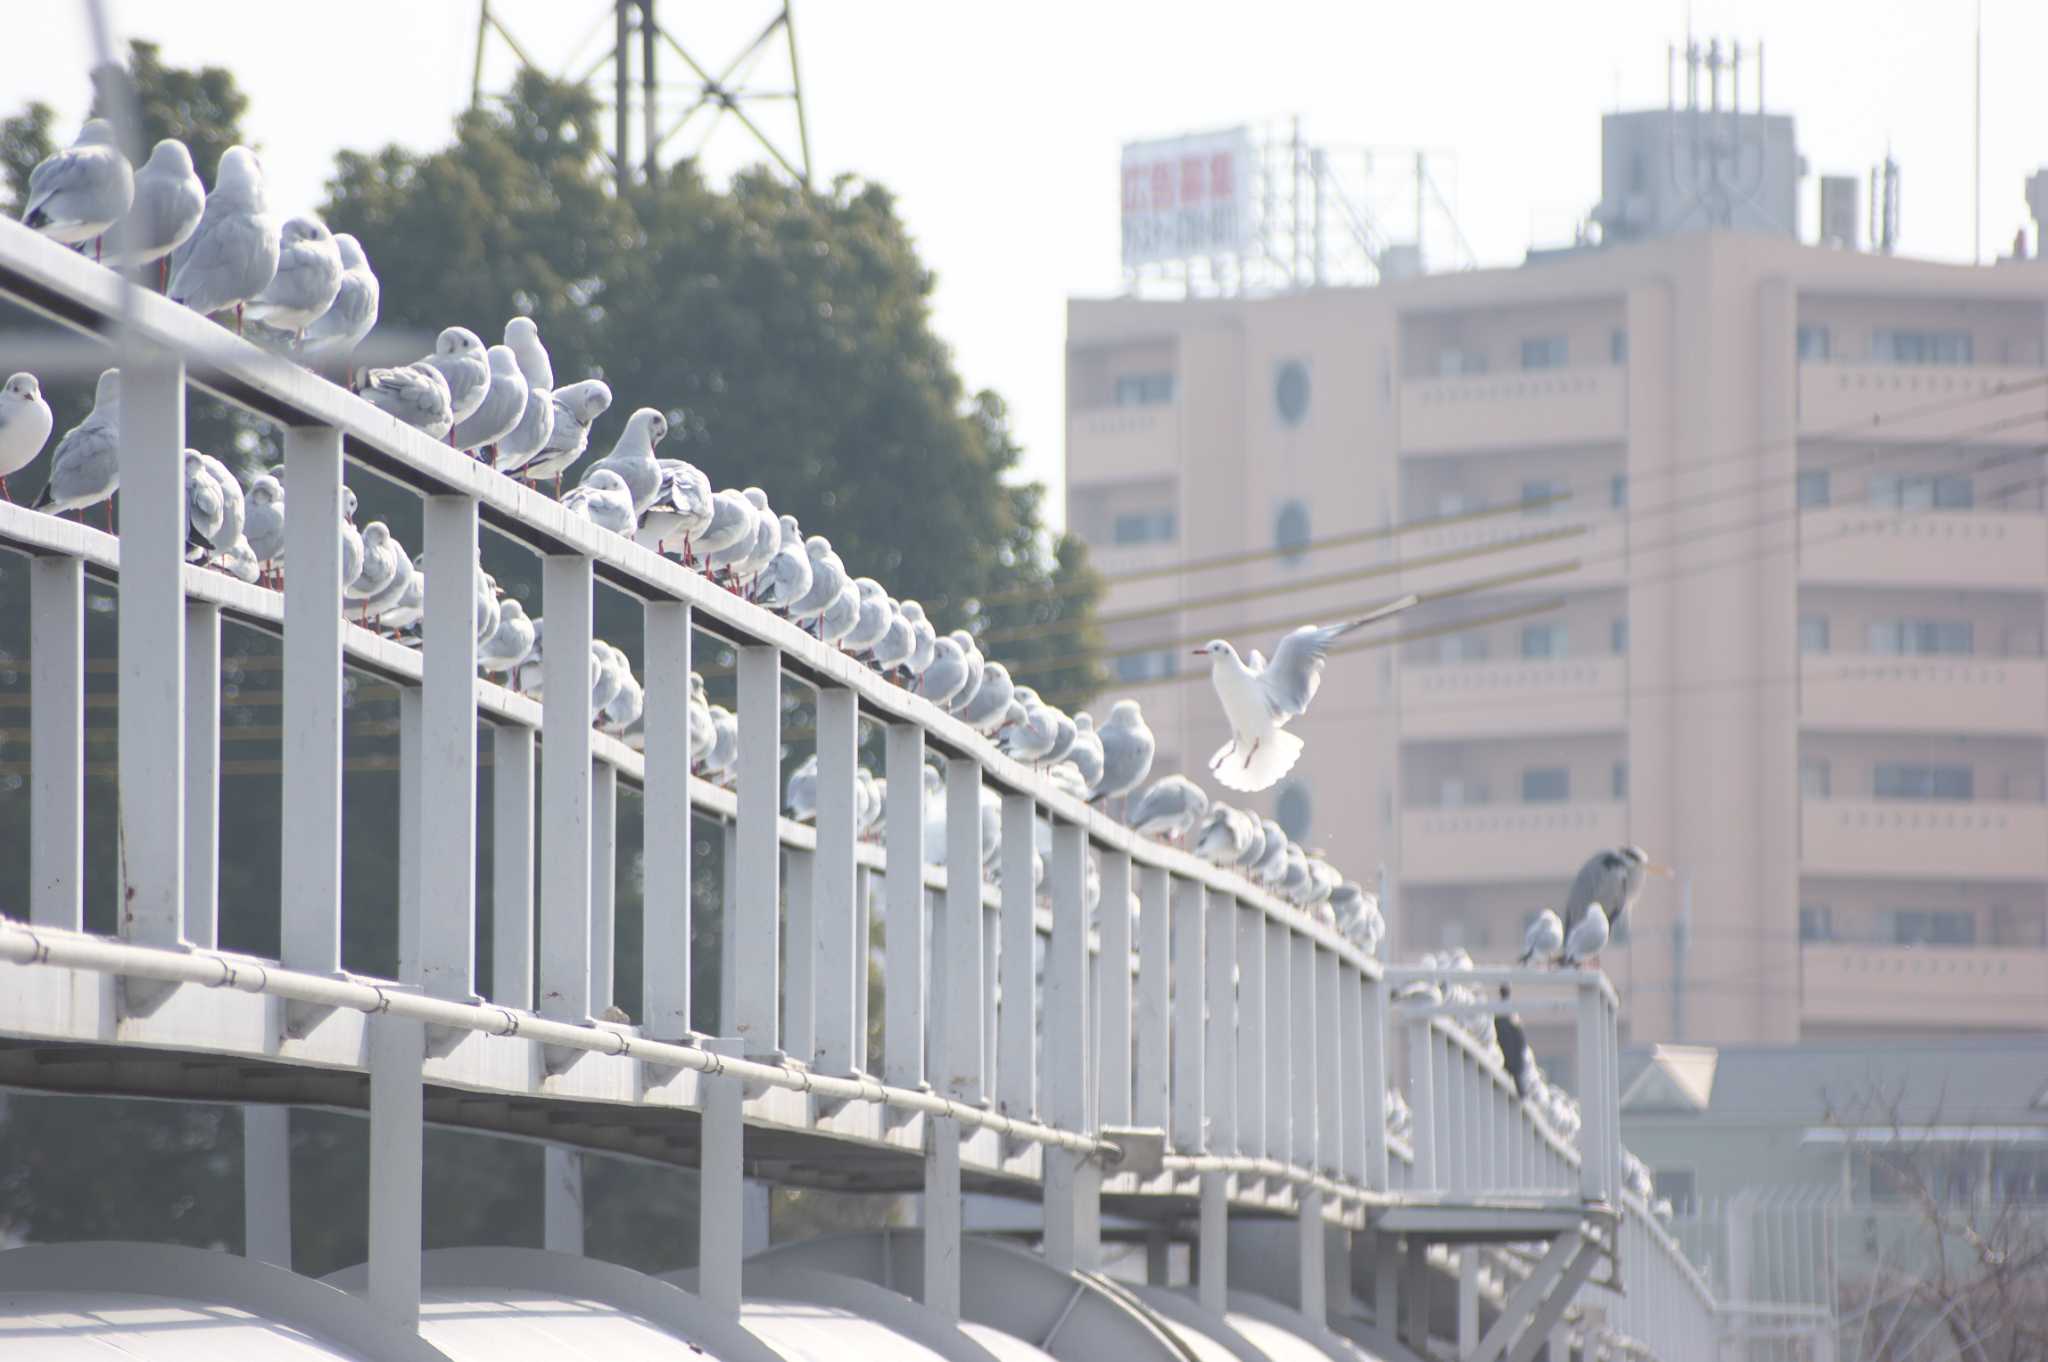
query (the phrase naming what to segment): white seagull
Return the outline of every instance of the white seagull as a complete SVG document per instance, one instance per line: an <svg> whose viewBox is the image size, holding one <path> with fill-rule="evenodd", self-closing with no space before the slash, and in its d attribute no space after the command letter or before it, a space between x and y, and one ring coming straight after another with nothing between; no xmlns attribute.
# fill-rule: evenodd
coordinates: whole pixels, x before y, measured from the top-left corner
<svg viewBox="0 0 2048 1362"><path fill-rule="evenodd" d="M147 163L134 175L134 200L117 236L118 251L105 255L106 263L119 266L159 263L160 287L168 267L165 258L193 234L201 220L206 194L185 143L171 137L157 142Z"/></svg>
<svg viewBox="0 0 2048 1362"><path fill-rule="evenodd" d="M72 245L98 239L129 212L135 193L132 167L120 149L113 126L105 119L88 120L73 145L42 160L31 172L23 224L61 243Z"/></svg>
<svg viewBox="0 0 2048 1362"><path fill-rule="evenodd" d="M1301 739L1284 731L1284 725L1304 712L1318 691L1327 654L1337 638L1414 606L1419 599L1412 593L1352 620L1330 626L1303 626L1288 634L1279 644L1270 665L1255 649L1248 666L1228 641L1217 638L1194 652L1212 659L1212 682L1232 731L1232 738L1210 759L1209 768L1223 786L1252 793L1270 788L1296 764L1304 745Z"/></svg>
<svg viewBox="0 0 2048 1362"><path fill-rule="evenodd" d="M41 394L38 378L27 372L12 374L0 389L0 497L11 501L6 482L7 477L19 472L34 460L46 444L53 427L53 412Z"/></svg>

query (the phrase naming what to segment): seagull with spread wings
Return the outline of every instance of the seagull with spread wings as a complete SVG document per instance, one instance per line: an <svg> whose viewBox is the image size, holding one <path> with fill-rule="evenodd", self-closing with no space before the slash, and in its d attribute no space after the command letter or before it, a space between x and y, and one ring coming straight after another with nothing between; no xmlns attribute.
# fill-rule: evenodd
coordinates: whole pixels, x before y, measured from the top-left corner
<svg viewBox="0 0 2048 1362"><path fill-rule="evenodd" d="M1305 625L1283 637L1270 663L1255 649L1246 663L1227 640L1215 639L1194 652L1211 657L1213 682L1233 736L1210 760L1209 768L1221 784L1236 791L1255 792L1270 788L1296 764L1304 745L1300 737L1284 732L1284 726L1304 712L1320 688L1325 660L1334 641L1354 631L1416 605L1418 597L1411 593L1349 621L1327 626Z"/></svg>

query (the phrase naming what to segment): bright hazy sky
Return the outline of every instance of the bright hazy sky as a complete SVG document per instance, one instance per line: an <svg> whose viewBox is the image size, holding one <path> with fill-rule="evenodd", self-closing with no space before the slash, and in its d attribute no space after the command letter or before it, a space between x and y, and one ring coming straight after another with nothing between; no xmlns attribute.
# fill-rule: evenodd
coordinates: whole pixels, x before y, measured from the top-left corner
<svg viewBox="0 0 2048 1362"><path fill-rule="evenodd" d="M1866 174L1890 145L1902 166L1902 249L1911 254L1967 261L1971 254L1971 0L1470 0L1457 4L1367 4L1349 0L1263 0L1227 5L1171 0L1017 4L798 0L796 15L814 155L822 176L853 172L889 185L938 280L937 321L969 383L1006 394L1033 473L1057 484L1061 467L1063 300L1118 290L1118 151L1123 140L1302 114L1309 138L1333 144L1426 145L1455 155L1456 216L1482 264L1514 263L1530 242L1562 242L1598 196L1598 114L1612 108L1662 105L1667 42L1694 32L1766 43L1768 105L1797 116L1799 144L1813 172L1802 188L1802 230L1811 235L1819 173ZM280 6L269 0L109 0L118 35L157 39L173 64L227 64L253 100L246 123L272 177L272 206L289 213L315 204L338 147L441 146L470 94L477 0L350 0L346 4ZM2038 62L2048 47L2048 5L2038 0L1985 0L1983 178L1985 259L2006 248L2024 217L2023 178L2048 160ZM81 0L10 0L0 59L0 104L48 100L68 130L85 110L90 47ZM600 0L492 0L493 8L538 61L559 66L594 22L607 28L583 48L579 69L602 58L610 39ZM759 0L662 0L657 13L699 60L715 69L774 11ZM755 154L729 120L706 156L714 169ZM494 41L485 88L504 88L513 58ZM680 81L685 70L664 50L665 76Z"/></svg>

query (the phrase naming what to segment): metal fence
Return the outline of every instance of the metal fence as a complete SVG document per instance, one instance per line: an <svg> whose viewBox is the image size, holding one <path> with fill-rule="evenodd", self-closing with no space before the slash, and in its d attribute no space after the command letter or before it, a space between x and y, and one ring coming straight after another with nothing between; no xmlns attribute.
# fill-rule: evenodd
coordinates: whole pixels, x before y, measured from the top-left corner
<svg viewBox="0 0 2048 1362"><path fill-rule="evenodd" d="M418 1315L422 1082L563 1103L558 1138L574 1142L577 1102L689 1111L701 1121L700 1293L725 1309L738 1307L742 1170L760 1133L814 1135L923 1163L927 1299L956 1315L962 1177L1043 1196L1045 1257L1061 1269L1095 1266L1101 1199L1198 1207L1201 1292L1220 1306L1232 1212L1366 1231L1393 1206L1469 1208L1491 1233L1600 1215L1610 1275L1583 1292L1574 1326L1663 1358L1710 1356L1713 1301L1677 1245L1620 1184L1612 991L1598 975L1552 976L1578 1018L1585 1119L1575 1146L1521 1102L1493 1056L1443 1015L1411 1023L1412 1148L1388 1135L1389 995L1380 963L1252 881L1141 836L1074 799L937 708L792 625L376 411L353 395L11 223L0 223L0 292L110 347L122 375L121 535L0 504L0 546L29 556L31 885L24 921L0 922L1 1028L17 1036L204 1051L368 1074L372 1135L370 1299L403 1320ZM218 949L221 621L281 637L282 882L274 960ZM186 564L182 452L189 386L283 427L288 578L277 592ZM366 978L342 970L344 668L367 670L400 688L401 804L398 977ZM430 573L417 651L346 620L336 530L351 462L419 495ZM118 849L123 889L116 937L85 934L85 580L118 586ZM482 527L541 558L545 697L538 701L477 678L472 577ZM644 753L595 729L587 667L599 583L643 604ZM639 793L645 817L642 1015L630 1024L602 1020L613 998L615 805L621 784ZM722 1013L716 1038L691 1029L692 819L718 823L725 849ZM700 636L736 653L739 773L731 791L692 775L685 695ZM818 788L814 827L780 816L785 681L813 691ZM493 969L477 972L478 722L490 728ZM862 842L856 823L857 748L863 722L883 728L888 786L883 840ZM881 1071L868 1072L871 913L882 927ZM945 847L924 846L926 762L943 769ZM1302 1236L1301 1307L1322 1308L1321 1230ZM1001 800L997 882L984 883L983 788ZM1043 894L1033 887L1034 838L1042 820L1052 833ZM1090 861L1102 886L1091 922Z"/></svg>

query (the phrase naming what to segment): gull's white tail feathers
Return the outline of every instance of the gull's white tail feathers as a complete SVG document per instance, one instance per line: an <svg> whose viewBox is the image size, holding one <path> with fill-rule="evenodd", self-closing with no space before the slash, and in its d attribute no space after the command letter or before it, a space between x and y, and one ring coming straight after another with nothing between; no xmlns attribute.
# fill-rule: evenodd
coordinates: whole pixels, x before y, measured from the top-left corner
<svg viewBox="0 0 2048 1362"><path fill-rule="evenodd" d="M1295 766L1304 748L1304 740L1283 729L1278 729L1260 738L1255 752L1233 750L1234 744L1228 743L1218 752L1214 768L1215 779L1225 787L1239 792L1257 792L1271 788Z"/></svg>

